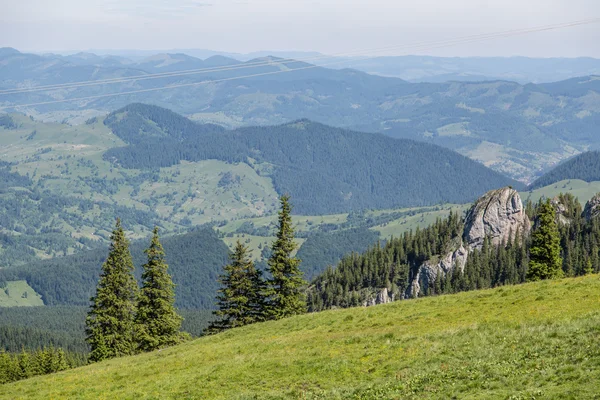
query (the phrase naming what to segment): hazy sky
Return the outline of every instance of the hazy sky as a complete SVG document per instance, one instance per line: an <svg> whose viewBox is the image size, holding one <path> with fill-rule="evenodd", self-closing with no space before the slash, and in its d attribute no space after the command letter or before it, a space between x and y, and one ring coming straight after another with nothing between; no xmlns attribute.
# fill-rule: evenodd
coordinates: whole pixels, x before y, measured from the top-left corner
<svg viewBox="0 0 600 400"><path fill-rule="evenodd" d="M0 47L9 46L25 51L54 51L100 49L174 49L199 48L233 52L249 52L263 50L293 50L318 51L330 54L354 50L406 45L427 41L435 41L471 35L554 24L596 17L600 17L600 0L320 0L13 0L0 0ZM380 55L421 54L466 56L517 55L536 56L587 56L600 57L600 23L547 32L539 32L514 38L505 38L438 49L381 52Z"/></svg>

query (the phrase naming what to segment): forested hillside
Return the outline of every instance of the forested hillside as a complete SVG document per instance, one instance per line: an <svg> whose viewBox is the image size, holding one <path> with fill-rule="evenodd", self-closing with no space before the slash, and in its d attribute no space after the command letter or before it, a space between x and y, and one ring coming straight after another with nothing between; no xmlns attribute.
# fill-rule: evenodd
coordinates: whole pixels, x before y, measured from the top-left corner
<svg viewBox="0 0 600 400"><path fill-rule="evenodd" d="M519 84L506 80L423 83L410 83L397 78L376 76L350 69L335 70L312 66L306 63L272 58L265 58L235 65L236 69L214 70L200 74L128 81L110 86L113 93L141 90L140 94L92 99L83 105L73 99L107 93L103 86L85 86L38 92L3 95L7 111L16 111L10 105L62 100L60 103L40 105L28 108L30 114L45 119L80 123L93 116L100 116L136 101L154 104L182 113L195 120L221 125L229 128L258 125L274 125L305 118L328 125L361 131L380 132L390 136L420 140L448 147L512 177L530 183L541 171L585 149L599 145L597 130L599 110L597 76L584 76L554 83L536 84ZM52 67L41 68L50 61L38 55L22 54L12 50L0 54L0 72L9 78L2 83L7 89L17 87L28 76L28 85L69 82L114 77L125 77L206 65L228 67L236 61L220 58L204 62L181 54L162 54L143 63L112 65L113 59L84 65L65 59L54 60ZM209 85L200 82L225 79ZM153 91L171 85L168 89Z"/></svg>
<svg viewBox="0 0 600 400"><path fill-rule="evenodd" d="M225 131L214 126L194 124L171 111L153 106L133 104L108 116L105 122L119 138L128 143L128 147L111 149L105 153L104 158L126 168L146 168L167 167L183 161L195 161L214 159L230 162L245 162L272 179L278 194L288 193L293 196L296 214L324 214L366 208L387 208L430 205L442 203L462 203L472 201L479 195L494 187L519 184L467 158L437 146L408 140L393 139L383 135L354 132L303 120L281 126L241 128L233 131Z"/></svg>
<svg viewBox="0 0 600 400"><path fill-rule="evenodd" d="M316 311L333 307L349 307L370 304L384 288L391 299L400 299L415 296L413 285L417 282L421 286L419 295L435 295L495 287L526 282L530 262L531 238L526 232L511 231L508 239L493 245L489 237L483 240L483 246L471 249L462 267L454 265L455 250L466 241L465 221L462 215L452 214L447 218L437 220L435 224L425 229L407 232L383 245L373 246L362 254L346 255L334 268L329 268L312 282L308 292L310 309ZM598 221L597 197L591 200L584 213L581 204L571 195L559 195L551 201L556 213L557 234L560 246L561 273L565 276L579 276L600 271L600 225ZM439 268L437 276L420 275L423 265L433 265L437 263L450 272L445 273ZM545 201L541 201L536 205L527 205L527 216L538 222L540 210ZM448 253L454 258L449 261L442 261ZM382 303L390 300L379 298Z"/></svg>
<svg viewBox="0 0 600 400"><path fill-rule="evenodd" d="M576 156L560 164L536 180L531 186L532 190L542 187L550 185L563 180L575 179L582 180L586 182L600 181L600 151L589 151Z"/></svg>
<svg viewBox="0 0 600 400"><path fill-rule="evenodd" d="M211 228L203 228L191 233L165 238L163 243L176 287L176 305L184 309L211 309L214 304L214 296L218 286L217 277L228 256L229 250ZM25 280L41 295L45 305L75 305L88 306L90 298L94 293L101 265L106 260L107 249L103 247L96 250L83 252L73 255L35 262L19 267L0 270L0 278L7 281ZM141 272L139 268L145 260L144 250L149 244L145 240L133 242L131 249L138 276Z"/></svg>

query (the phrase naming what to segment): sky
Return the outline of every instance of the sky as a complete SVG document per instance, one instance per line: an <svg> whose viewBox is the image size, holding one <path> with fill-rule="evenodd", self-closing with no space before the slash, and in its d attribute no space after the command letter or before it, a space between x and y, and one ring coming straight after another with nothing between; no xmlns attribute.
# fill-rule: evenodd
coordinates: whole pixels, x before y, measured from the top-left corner
<svg viewBox="0 0 600 400"><path fill-rule="evenodd" d="M531 33L527 35L440 47L409 48L414 44L581 20L600 16L600 0L323 0L319 1L305 0L0 0L0 47L13 47L21 51L42 52L71 52L93 49L134 49L145 50L208 49L227 52L245 53L268 50L316 51L328 54L338 54L355 51L357 55L391 55L422 54L442 56L497 56L570 57L587 56L600 58L600 23L557 30Z"/></svg>

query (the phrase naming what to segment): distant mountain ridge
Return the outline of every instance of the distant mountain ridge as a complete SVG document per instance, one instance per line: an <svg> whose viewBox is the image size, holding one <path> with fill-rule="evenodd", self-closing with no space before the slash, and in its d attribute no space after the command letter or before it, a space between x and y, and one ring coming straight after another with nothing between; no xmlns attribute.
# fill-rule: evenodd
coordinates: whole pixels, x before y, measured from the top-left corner
<svg viewBox="0 0 600 400"><path fill-rule="evenodd" d="M105 120L105 125L130 146L110 149L103 157L125 168L146 168L167 167L183 161L195 161L214 159L235 163L249 163L256 169L266 168L279 194L289 193L293 198L296 212L302 214L326 214L366 208L388 208L469 202L493 187L520 184L454 152L434 145L403 139L394 139L381 134L361 133L328 126L306 120L271 127L250 127L229 131L217 126L197 124L169 110L142 104L132 104L109 115Z"/></svg>
<svg viewBox="0 0 600 400"><path fill-rule="evenodd" d="M383 133L389 136L424 141L450 148L525 183L531 183L540 172L579 152L600 147L597 127L600 121L600 76L585 76L547 84L520 84L506 80L475 82L411 83L398 78L371 75L355 69L329 69L299 61L286 61L276 57L265 57L243 62L216 56L203 61L185 54L161 54L116 65L119 59L103 57L99 60L88 54L68 56L41 56L17 53L9 48L0 59L0 88L4 89L109 78L115 78L209 68L211 70L151 79L132 80L118 83L57 89L49 91L0 95L0 106L10 112L10 105L58 101L62 102L27 108L27 112L37 118L54 121L76 121L113 111L133 102L148 103L171 109L198 121L234 128L246 126L283 124L304 118L328 125L362 131ZM457 72L469 80L473 70L463 71L458 68ZM132 91L137 93L112 97L94 97ZM87 59L93 65L78 65ZM87 100L74 100L92 96Z"/></svg>
<svg viewBox="0 0 600 400"><path fill-rule="evenodd" d="M568 179L574 179L582 180L586 182L600 181L600 151L590 151L578 155L560 164L539 178L531 185L531 189L535 189L553 184Z"/></svg>

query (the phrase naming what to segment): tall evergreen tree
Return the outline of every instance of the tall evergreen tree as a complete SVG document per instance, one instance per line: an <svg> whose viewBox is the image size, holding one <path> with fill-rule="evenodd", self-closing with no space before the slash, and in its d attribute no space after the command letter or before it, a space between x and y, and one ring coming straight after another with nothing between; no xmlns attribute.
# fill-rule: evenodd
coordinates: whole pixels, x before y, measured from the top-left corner
<svg viewBox="0 0 600 400"><path fill-rule="evenodd" d="M271 275L268 285L269 285L267 315L268 319L278 319L306 312L307 304L301 289L306 283L302 277L302 273L299 268L300 260L291 256L296 247L294 240L294 232L291 217L291 206L289 196L285 195L281 197L281 208L279 212L277 237L272 246L272 254L268 261L268 270Z"/></svg>
<svg viewBox="0 0 600 400"><path fill-rule="evenodd" d="M216 333L228 329L242 326L261 321L264 313L264 306L265 284L260 270L257 270L253 262L250 258L248 248L238 240L235 249L230 256L231 262L224 267L224 274L219 278L222 286L217 297L218 310L212 313L219 318L212 322L207 329L207 333Z"/></svg>
<svg viewBox="0 0 600 400"><path fill-rule="evenodd" d="M538 216L538 226L532 234L529 267L527 274L527 279L531 281L558 278L563 276L560 242L559 230L556 221L556 217L554 208L548 200L540 205Z"/></svg>
<svg viewBox="0 0 600 400"><path fill-rule="evenodd" d="M149 248L145 250L147 257L147 263L143 265L142 281L135 321L136 325L136 336L139 348L143 351L150 351L178 343L181 339L180 329L183 318L178 314L174 305L175 300L174 285L168 270L168 266L165 260L165 253L159 239L158 228L155 227Z"/></svg>
<svg viewBox="0 0 600 400"><path fill-rule="evenodd" d="M111 236L111 243L108 257L103 265L95 296L91 300L92 304L86 320L87 343L91 346L90 361L94 362L109 358L133 354L135 350L134 330L135 304L137 289L137 284L133 274L134 267L129 249L129 245L119 219L117 219L116 226Z"/></svg>

